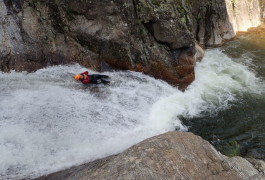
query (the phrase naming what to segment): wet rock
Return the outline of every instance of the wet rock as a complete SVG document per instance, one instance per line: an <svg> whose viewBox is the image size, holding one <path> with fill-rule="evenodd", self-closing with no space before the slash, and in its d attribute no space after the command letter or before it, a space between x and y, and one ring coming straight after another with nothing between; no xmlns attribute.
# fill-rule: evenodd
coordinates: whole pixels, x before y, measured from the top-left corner
<svg viewBox="0 0 265 180"><path fill-rule="evenodd" d="M195 1L171 0L166 1L158 0L131 0L127 1L121 0L103 0L99 1L95 0L86 1L82 0L71 1L63 0L42 1L28 0L5 0L0 2L0 67L3 72L11 69L33 71L46 66L61 63L76 62L84 66L98 71L102 70L101 64L107 64L110 68L126 70L140 71L144 73L166 81L182 89L188 86L194 79L194 72L190 69L195 66L195 61L203 58L203 51L196 43L203 47L220 45L226 40L233 38L238 30L243 30L250 26L257 26L260 12L257 4L258 0L239 0L235 2L228 0L224 1L210 0ZM242 9L244 15L240 14Z"/></svg>
<svg viewBox="0 0 265 180"><path fill-rule="evenodd" d="M194 27L193 29L197 39L198 43L204 47L215 46L221 45L226 41L234 37L238 31L247 31L251 27L258 27L261 23L261 19L259 1L238 0L234 1L229 0L221 1L216 0L210 1L205 0L201 1L191 1L192 11L194 19Z"/></svg>
<svg viewBox="0 0 265 180"><path fill-rule="evenodd" d="M204 0L199 2L197 1L192 1L191 4L192 8L192 12L194 16L194 33L196 34L196 38L199 44L203 47L216 46L221 45L224 41L226 39L230 39L234 37L236 33L233 28L231 23L229 19L229 15L227 11L227 6L226 1L220 1L216 0L210 1Z"/></svg>
<svg viewBox="0 0 265 180"><path fill-rule="evenodd" d="M252 158L247 158L247 159L255 168L256 169L257 169L260 174L261 174L264 179L265 179L265 162L261 160Z"/></svg>
<svg viewBox="0 0 265 180"><path fill-rule="evenodd" d="M203 58L204 57L204 53L205 53L202 47L200 46L196 43L195 46L196 52L195 57L196 61L200 62Z"/></svg>
<svg viewBox="0 0 265 180"><path fill-rule="evenodd" d="M214 180L246 180L255 179L259 180L264 179L264 162L260 160L254 160L259 166L254 165L247 160L240 157L229 158L219 153L209 143L198 136L184 132L170 132L165 134L150 138L138 144L119 154L102 159L86 164L46 176L36 179L39 180L53 180L57 179L72 180L95 179L99 180L116 179L138 179L142 180L147 179L158 180L163 179L167 179Z"/></svg>
<svg viewBox="0 0 265 180"><path fill-rule="evenodd" d="M164 43L171 49L175 49L185 47L189 47L193 46L194 42L194 38L192 33L191 10L189 6L188 8L188 3L184 3L184 1L177 0L175 1L145 1L141 0L137 5L138 18L143 21L144 24L147 28L150 33L154 36L155 40L159 42Z"/></svg>

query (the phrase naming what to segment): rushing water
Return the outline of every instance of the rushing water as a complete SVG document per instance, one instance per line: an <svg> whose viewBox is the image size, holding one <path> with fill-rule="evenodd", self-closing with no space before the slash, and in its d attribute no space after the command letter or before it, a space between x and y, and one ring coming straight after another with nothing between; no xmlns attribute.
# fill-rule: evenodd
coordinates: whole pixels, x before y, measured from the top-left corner
<svg viewBox="0 0 265 180"><path fill-rule="evenodd" d="M43 174L58 170L65 167L89 161L119 152L143 139L169 130L173 130L175 125L183 128L180 122L175 122L173 127L170 121L165 121L159 122L156 118L157 112L152 112L152 105L160 99L177 91L174 88L165 83L139 73L131 72L119 72L105 73L112 77L115 82L111 85L107 86L86 86L73 80L73 75L78 72L82 72L86 70L78 65L72 65L70 66L56 66L40 70L34 73L29 74L25 73L1 73L0 78L1 82L0 87L0 121L0 178L18 178Z"/></svg>
<svg viewBox="0 0 265 180"><path fill-rule="evenodd" d="M264 87L265 73L265 28L261 28L239 37L235 40L228 43L223 47L220 50L242 66L248 67L249 71L255 72L256 75L259 79L260 83L251 84L242 86L243 89L237 92L231 92L233 94L233 100L227 103L230 107L212 114L212 111L206 111L198 116L196 117L185 117L182 119L187 126L190 126L189 130L197 134L210 141L222 152L229 155L234 148L238 149L237 155L247 156L263 159L265 159L265 91ZM228 73L231 78L240 83L249 78L247 74L245 75L236 68L233 67L219 71L218 72L219 65L216 71L218 73ZM226 79L223 79L224 83L224 88L227 89L227 84ZM228 89L229 92L232 89Z"/></svg>
<svg viewBox="0 0 265 180"><path fill-rule="evenodd" d="M93 160L117 153L146 138L176 129L185 131L189 129L210 140L214 136L222 141L234 139L246 144L252 142L251 148L257 150L264 148L264 113L262 109L264 105L264 84L260 77L256 76L252 69L253 57L245 55L237 57L228 57L223 51L233 51L236 45L232 45L222 49L216 49L208 50L203 61L197 64L196 73L196 79L186 91L182 92L164 82L139 73L127 71L123 72L105 72L115 82L107 86L86 86L73 80L73 74L87 70L78 65L54 66L39 70L34 73L0 73L0 179L18 179L28 177L34 177ZM257 76L263 76L261 71Z"/></svg>

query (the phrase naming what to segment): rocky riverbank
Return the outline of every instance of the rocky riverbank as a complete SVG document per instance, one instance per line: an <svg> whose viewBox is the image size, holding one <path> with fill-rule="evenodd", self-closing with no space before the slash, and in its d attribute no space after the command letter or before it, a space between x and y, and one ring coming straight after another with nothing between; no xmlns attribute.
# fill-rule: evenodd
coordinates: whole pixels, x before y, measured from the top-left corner
<svg viewBox="0 0 265 180"><path fill-rule="evenodd" d="M133 146L127 150L117 155L115 155L66 170L36 179L37 180L83 180L87 179L108 180L121 180L125 179L130 180L138 179L143 180L147 179L158 180L164 179L165 180L181 179L186 180L259 180L265 179L265 162L261 160L251 159L245 159L241 157L235 157L229 158L216 151L212 145L198 136L191 133L183 132L169 132L158 136L150 138Z"/></svg>

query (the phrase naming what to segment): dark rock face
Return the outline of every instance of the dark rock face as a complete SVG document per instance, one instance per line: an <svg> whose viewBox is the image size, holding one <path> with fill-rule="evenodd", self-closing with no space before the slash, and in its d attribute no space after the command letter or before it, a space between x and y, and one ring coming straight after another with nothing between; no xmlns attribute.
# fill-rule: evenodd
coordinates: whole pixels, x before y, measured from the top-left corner
<svg viewBox="0 0 265 180"><path fill-rule="evenodd" d="M221 44L222 44L224 39L231 39L235 34L235 32L233 31L231 22L229 20L227 9L226 1L221 1L215 0L211 1L204 0L200 1L191 1L192 11L194 19L194 34L196 34L196 40L204 47L213 46L217 46ZM225 37L228 36L227 38Z"/></svg>
<svg viewBox="0 0 265 180"><path fill-rule="evenodd" d="M36 179L37 180L57 180L61 179L68 180L85 180L89 179L106 180L121 180L125 179L130 180L144 180L148 179L157 180L174 180L172 179L194 180L260 180L265 178L265 165L264 161L252 159L247 160L240 157L229 158L216 151L208 142L197 136L191 133L175 132L172 132L150 138L132 147L118 155L112 156L86 164Z"/></svg>
<svg viewBox="0 0 265 180"><path fill-rule="evenodd" d="M203 46L212 46L221 44L223 40L233 37L234 33L229 23L225 0L213 2L208 0L198 1L169 0L165 1L159 0L89 0L77 0L73 1L63 0L39 0L5 0L0 2L0 45L0 69L7 72L11 69L33 71L39 68L49 65L77 62L84 66L100 71L102 64L107 64L116 69L140 71L178 86L182 89L188 86L194 79L195 54L202 49L194 42L198 41Z"/></svg>

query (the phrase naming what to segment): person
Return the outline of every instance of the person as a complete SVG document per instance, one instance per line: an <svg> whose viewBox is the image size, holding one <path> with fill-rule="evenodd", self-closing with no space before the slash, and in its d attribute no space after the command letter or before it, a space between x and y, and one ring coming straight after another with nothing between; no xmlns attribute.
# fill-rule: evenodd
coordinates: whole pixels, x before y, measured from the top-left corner
<svg viewBox="0 0 265 180"><path fill-rule="evenodd" d="M99 83L107 84L111 82L109 81L104 79L106 79L110 77L106 75L94 74L89 75L88 72L89 71L86 71L80 74L75 75L74 78L76 80L80 81L84 84L101 84Z"/></svg>

